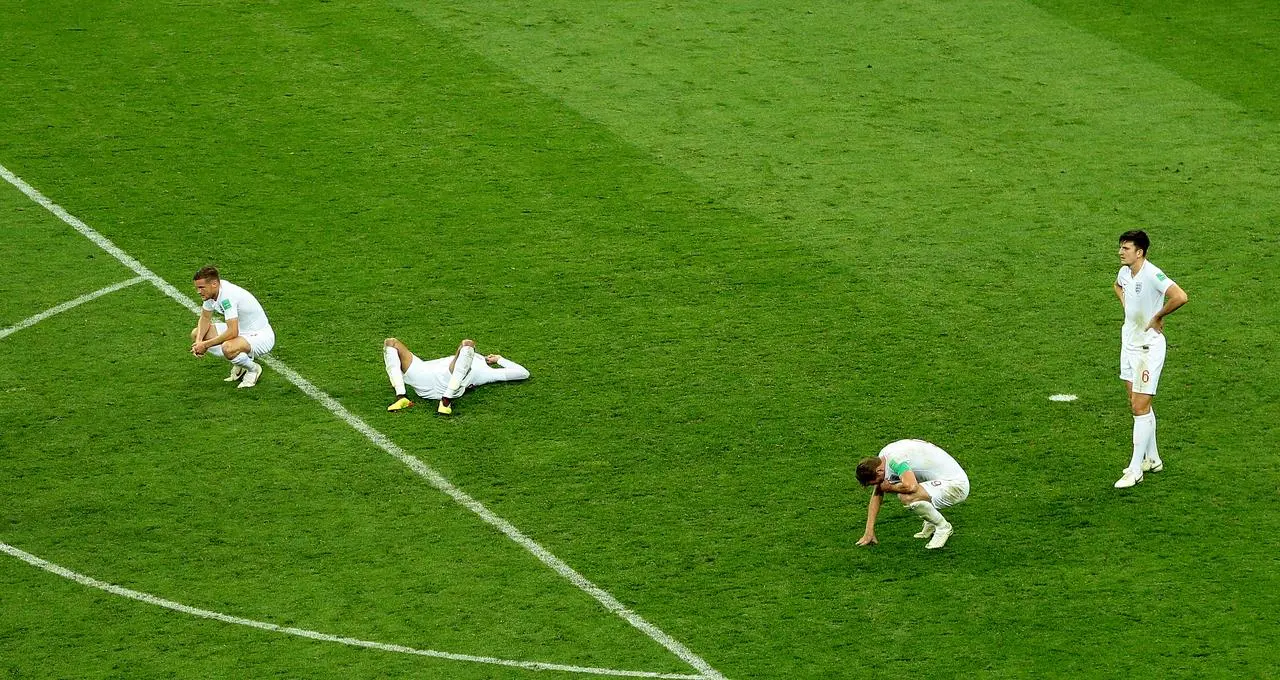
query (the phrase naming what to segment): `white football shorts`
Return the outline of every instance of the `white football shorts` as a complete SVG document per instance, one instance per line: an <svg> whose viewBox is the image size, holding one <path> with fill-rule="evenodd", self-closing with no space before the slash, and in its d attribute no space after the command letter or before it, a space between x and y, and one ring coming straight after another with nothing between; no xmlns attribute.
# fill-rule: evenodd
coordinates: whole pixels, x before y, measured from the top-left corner
<svg viewBox="0 0 1280 680"><path fill-rule="evenodd" d="M275 338L274 330L269 326L263 330L247 332L243 331L239 333L249 344L251 349L250 356L255 359L270 352L274 348ZM214 323L215 330L219 335L226 331L227 327L226 323Z"/></svg>
<svg viewBox="0 0 1280 680"><path fill-rule="evenodd" d="M413 389L423 399L439 399L444 396L450 376L449 365L454 357L450 356L428 361L413 354L409 368L403 374L404 382ZM482 358L479 363L484 363Z"/></svg>
<svg viewBox="0 0 1280 680"><path fill-rule="evenodd" d="M455 356L448 356L426 361L413 354L413 359L408 369L403 375L405 383L424 399L440 399L445 395L451 375L449 364L454 361ZM484 356L475 354L467 380L467 389L491 383L510 379L503 369L496 369L488 364Z"/></svg>
<svg viewBox="0 0 1280 680"><path fill-rule="evenodd" d="M968 477L960 479L940 479L920 482L921 487L924 488L935 508L940 509L946 508L962 502L968 497L970 489Z"/></svg>
<svg viewBox="0 0 1280 680"><path fill-rule="evenodd" d="M1122 347L1120 362L1120 378L1131 383L1133 392L1150 395L1155 395L1166 355L1166 343L1164 335L1160 335L1148 344L1137 347Z"/></svg>

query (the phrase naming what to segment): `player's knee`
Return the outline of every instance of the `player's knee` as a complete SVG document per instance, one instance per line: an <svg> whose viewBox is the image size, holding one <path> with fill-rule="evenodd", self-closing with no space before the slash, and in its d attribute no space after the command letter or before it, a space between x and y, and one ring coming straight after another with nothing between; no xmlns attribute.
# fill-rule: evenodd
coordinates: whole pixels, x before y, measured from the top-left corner
<svg viewBox="0 0 1280 680"><path fill-rule="evenodd" d="M476 343L470 339L464 339L459 346L468 346L474 348Z"/></svg>
<svg viewBox="0 0 1280 680"><path fill-rule="evenodd" d="M199 330L198 327L191 329L190 336L193 342L197 340L198 332Z"/></svg>
<svg viewBox="0 0 1280 680"><path fill-rule="evenodd" d="M395 347L400 343L397 339L393 337L389 337L384 340L384 347Z"/></svg>

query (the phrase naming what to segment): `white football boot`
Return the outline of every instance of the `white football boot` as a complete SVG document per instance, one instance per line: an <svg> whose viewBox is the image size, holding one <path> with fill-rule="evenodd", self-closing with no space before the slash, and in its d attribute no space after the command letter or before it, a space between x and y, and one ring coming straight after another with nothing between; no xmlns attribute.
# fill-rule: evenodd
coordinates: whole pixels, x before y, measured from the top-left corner
<svg viewBox="0 0 1280 680"><path fill-rule="evenodd" d="M235 382L241 380L244 376L247 370L242 367L233 364L229 376L223 379L226 382Z"/></svg>
<svg viewBox="0 0 1280 680"><path fill-rule="evenodd" d="M913 535L913 538L922 539L927 539L934 535L937 526L926 520L923 524L922 530Z"/></svg>
<svg viewBox="0 0 1280 680"><path fill-rule="evenodd" d="M263 371L263 370L260 364L255 363L251 368L247 369L246 373L237 388L251 388L255 386Z"/></svg>
<svg viewBox="0 0 1280 680"><path fill-rule="evenodd" d="M1141 482L1143 478L1141 473L1134 475L1131 470L1125 469L1123 475L1114 485L1115 488L1129 488L1135 486Z"/></svg>
<svg viewBox="0 0 1280 680"><path fill-rule="evenodd" d="M938 549L943 547L953 532L953 525L948 522L935 528L932 537L926 545L926 549Z"/></svg>

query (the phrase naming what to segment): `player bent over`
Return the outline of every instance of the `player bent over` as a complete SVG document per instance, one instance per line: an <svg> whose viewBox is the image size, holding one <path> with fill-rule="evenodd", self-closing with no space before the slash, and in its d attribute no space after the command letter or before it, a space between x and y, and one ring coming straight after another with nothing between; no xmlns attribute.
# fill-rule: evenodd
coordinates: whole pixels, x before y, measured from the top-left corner
<svg viewBox="0 0 1280 680"><path fill-rule="evenodd" d="M1114 291L1122 304L1125 316L1121 337L1120 378L1124 381L1134 421L1132 439L1133 447L1130 462L1122 472L1122 477L1114 484L1114 488L1130 488L1141 482L1145 472L1161 472L1164 466L1156 442L1156 421L1152 404L1166 356L1166 341L1163 334L1164 318L1187 302L1189 297L1177 284L1146 258L1150 245L1149 237L1143 230L1124 232L1119 238L1119 255L1122 265L1114 284Z"/></svg>
<svg viewBox="0 0 1280 680"><path fill-rule="evenodd" d="M923 528L914 538L930 538L925 548L932 549L942 548L953 533L953 527L938 510L960 503L969 496L970 485L966 473L956 461L940 447L922 440L909 439L894 442L884 447L877 457L863 458L857 465L856 476L861 485L874 487L869 503L865 532L856 545L864 546L878 543L874 531L877 516L885 493L897 494L902 503L911 511L923 518Z"/></svg>
<svg viewBox="0 0 1280 680"><path fill-rule="evenodd" d="M202 308L197 327L191 331L193 356L202 357L207 353L226 359L232 363L231 373L224 381L239 382L238 388L250 388L255 386L262 372L261 366L252 360L270 352L275 342L275 334L262 307L256 298L246 290L221 278L217 268L210 266L198 270L192 280L202 301ZM212 322L212 313L219 313L226 323Z"/></svg>
<svg viewBox="0 0 1280 680"><path fill-rule="evenodd" d="M469 339L463 340L455 354L428 361L417 357L401 342L395 338L387 338L384 342L384 361L389 379L396 393L396 400L386 409L393 412L409 408L414 404L406 396L406 384L412 387L419 396L426 399L439 400L438 413L451 414L453 401L462 395L468 388L495 382L523 380L531 375L524 367L497 354L486 355L482 361L475 361L475 342Z"/></svg>

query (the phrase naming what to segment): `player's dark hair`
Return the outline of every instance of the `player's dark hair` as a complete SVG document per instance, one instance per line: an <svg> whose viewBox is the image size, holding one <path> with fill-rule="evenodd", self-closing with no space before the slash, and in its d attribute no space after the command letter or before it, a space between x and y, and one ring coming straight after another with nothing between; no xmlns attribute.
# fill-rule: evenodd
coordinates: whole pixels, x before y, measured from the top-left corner
<svg viewBox="0 0 1280 680"><path fill-rule="evenodd" d="M1135 247L1143 252L1143 256L1146 257L1149 250L1150 241L1148 235L1143 230L1130 230L1121 234L1118 240L1120 244L1127 243L1132 243Z"/></svg>
<svg viewBox="0 0 1280 680"><path fill-rule="evenodd" d="M865 486L871 483L876 479L881 459L877 457L868 457L859 461L855 474L858 481L861 485Z"/></svg>
<svg viewBox="0 0 1280 680"><path fill-rule="evenodd" d="M193 281L208 280L220 280L220 275L216 267L212 266L205 266L198 270L193 277Z"/></svg>

